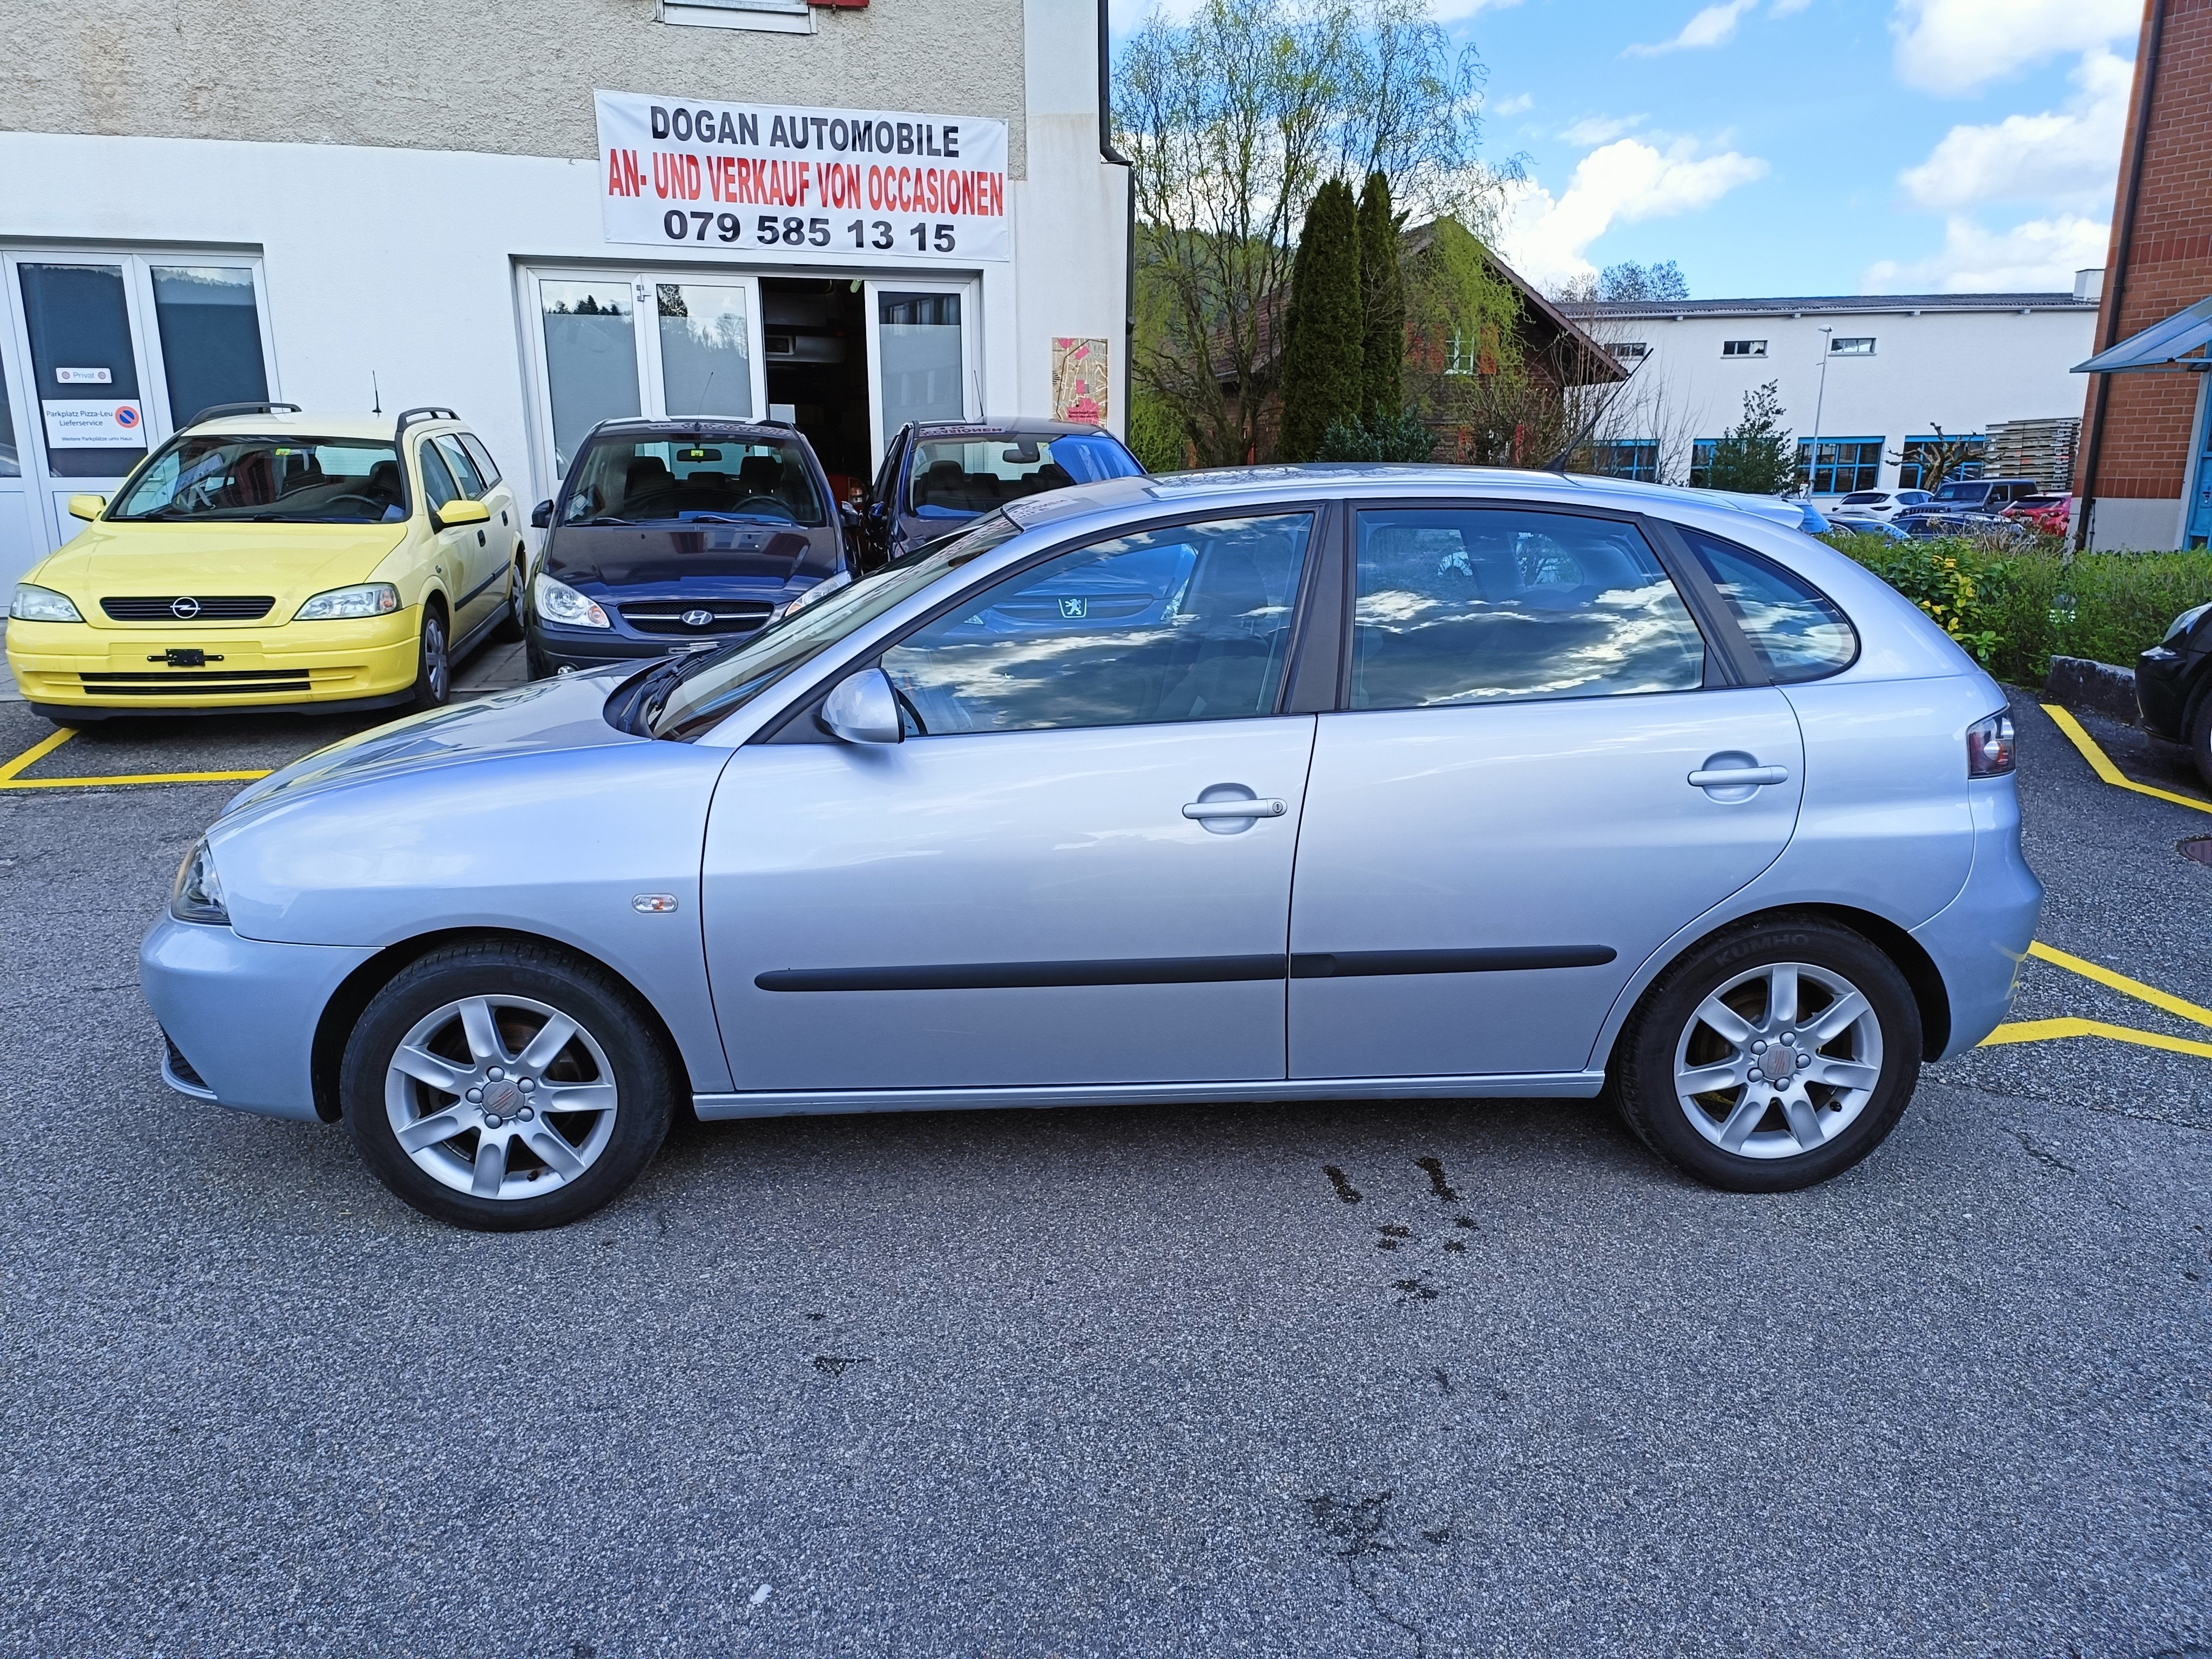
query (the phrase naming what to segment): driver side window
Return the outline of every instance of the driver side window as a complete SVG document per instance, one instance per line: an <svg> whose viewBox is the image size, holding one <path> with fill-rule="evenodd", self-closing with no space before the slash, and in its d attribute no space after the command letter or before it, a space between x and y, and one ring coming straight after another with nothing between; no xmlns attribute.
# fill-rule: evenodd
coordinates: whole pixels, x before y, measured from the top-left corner
<svg viewBox="0 0 2212 1659"><path fill-rule="evenodd" d="M418 457L427 503L432 511L438 511L457 498L460 493L451 473L432 442L426 441L418 448Z"/></svg>
<svg viewBox="0 0 2212 1659"><path fill-rule="evenodd" d="M1311 515L1301 513L1208 521L1121 536L1063 554L1000 582L960 611L927 624L884 653L880 664L901 697L910 730L917 736L1117 726L1272 714L1282 680L1296 596L1312 532Z"/></svg>

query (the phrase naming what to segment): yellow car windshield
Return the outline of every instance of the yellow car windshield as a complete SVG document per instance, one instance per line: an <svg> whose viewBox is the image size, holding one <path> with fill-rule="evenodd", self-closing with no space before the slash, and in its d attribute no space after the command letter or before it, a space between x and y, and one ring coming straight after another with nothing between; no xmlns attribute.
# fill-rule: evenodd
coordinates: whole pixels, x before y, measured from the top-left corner
<svg viewBox="0 0 2212 1659"><path fill-rule="evenodd" d="M142 469L108 516L110 521L353 523L398 521L407 516L400 468L393 444L374 440L283 436L188 434L173 439Z"/></svg>

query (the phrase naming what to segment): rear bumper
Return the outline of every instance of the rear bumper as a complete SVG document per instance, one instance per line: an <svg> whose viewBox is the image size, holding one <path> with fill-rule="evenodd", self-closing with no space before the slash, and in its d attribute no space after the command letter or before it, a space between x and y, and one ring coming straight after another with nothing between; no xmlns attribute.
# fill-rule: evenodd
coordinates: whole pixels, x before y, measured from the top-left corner
<svg viewBox="0 0 2212 1659"><path fill-rule="evenodd" d="M312 1072L313 1046L319 1021L331 996L349 974L375 954L374 948L303 945L246 939L228 927L179 922L164 914L149 930L141 944L140 962L143 994L185 1067L165 1057L163 1078L181 1092L238 1109L302 1121L316 1121Z"/></svg>
<svg viewBox="0 0 2212 1659"><path fill-rule="evenodd" d="M23 696L46 709L134 713L378 704L410 690L418 668L419 607L370 620L240 628L111 628L77 623L11 623L7 633L7 660ZM165 659L172 650L199 651L208 659L198 667L171 667Z"/></svg>
<svg viewBox="0 0 2212 1659"><path fill-rule="evenodd" d="M1976 1046L2003 1021L2040 915L2045 890L2021 854L2019 805L2016 784L2009 778L1969 785L1976 832L1974 860L1965 885L1946 908L1911 933L1928 952L1942 977L1949 1004L1950 1030L1940 1059L1948 1059Z"/></svg>

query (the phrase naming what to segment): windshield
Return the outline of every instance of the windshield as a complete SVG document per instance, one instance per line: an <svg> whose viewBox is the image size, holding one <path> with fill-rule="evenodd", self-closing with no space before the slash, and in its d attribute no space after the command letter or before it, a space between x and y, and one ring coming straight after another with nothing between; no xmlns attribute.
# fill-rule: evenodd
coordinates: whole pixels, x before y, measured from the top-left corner
<svg viewBox="0 0 2212 1659"><path fill-rule="evenodd" d="M1965 481L1942 483L1935 493L1934 499L1940 501L1979 501L1986 495L1990 488L1989 484L1978 481Z"/></svg>
<svg viewBox="0 0 2212 1659"><path fill-rule="evenodd" d="M679 438L637 441L609 435L587 445L561 516L566 524L724 521L733 520L817 526L826 523L826 507L808 463L803 441L777 439Z"/></svg>
<svg viewBox="0 0 2212 1659"><path fill-rule="evenodd" d="M729 653L713 659L671 690L651 729L653 737L692 741L802 665L961 565L1021 533L1021 526L997 514L957 538L937 540L804 607L794 606L766 629Z"/></svg>
<svg viewBox="0 0 2212 1659"><path fill-rule="evenodd" d="M108 515L111 520L395 523L405 517L398 458L392 443L379 441L303 436L185 435L173 439L146 466Z"/></svg>
<svg viewBox="0 0 2212 1659"><path fill-rule="evenodd" d="M1007 501L1073 484L1142 475L1142 467L1117 441L1103 434L1001 434L923 439L918 442L910 473L910 511L922 518L959 518L994 511Z"/></svg>

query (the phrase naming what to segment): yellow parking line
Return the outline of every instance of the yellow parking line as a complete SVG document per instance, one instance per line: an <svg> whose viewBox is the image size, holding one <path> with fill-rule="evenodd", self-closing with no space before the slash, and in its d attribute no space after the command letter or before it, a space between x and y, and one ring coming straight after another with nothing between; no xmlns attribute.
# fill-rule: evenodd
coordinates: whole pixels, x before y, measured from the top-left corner
<svg viewBox="0 0 2212 1659"><path fill-rule="evenodd" d="M2212 1043L2197 1042L2141 1030L2076 1018L2063 1018L2000 1024L1979 1046L2037 1042L2081 1036L2096 1036L2160 1049L2212 1058Z"/></svg>
<svg viewBox="0 0 2212 1659"><path fill-rule="evenodd" d="M76 728L64 727L0 767L0 790L54 789L159 784L253 781L270 775L269 770L230 770L40 779L26 779L19 775L77 734Z"/></svg>
<svg viewBox="0 0 2212 1659"><path fill-rule="evenodd" d="M2212 1011L2036 940L2029 945L2030 954L2196 1024L2212 1027Z"/></svg>
<svg viewBox="0 0 2212 1659"><path fill-rule="evenodd" d="M2044 710L2067 736L2103 781L2112 786L2164 800L2201 811L2212 812L2212 804L2140 783L2127 778L2069 712L2056 705L2044 704Z"/></svg>

